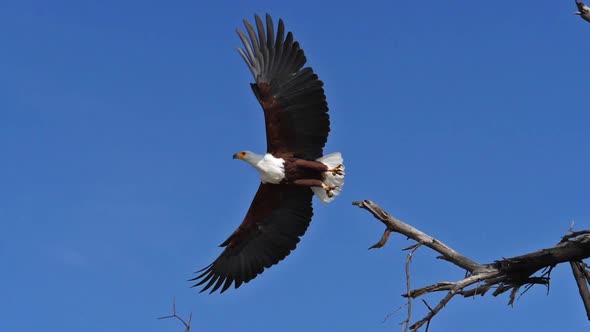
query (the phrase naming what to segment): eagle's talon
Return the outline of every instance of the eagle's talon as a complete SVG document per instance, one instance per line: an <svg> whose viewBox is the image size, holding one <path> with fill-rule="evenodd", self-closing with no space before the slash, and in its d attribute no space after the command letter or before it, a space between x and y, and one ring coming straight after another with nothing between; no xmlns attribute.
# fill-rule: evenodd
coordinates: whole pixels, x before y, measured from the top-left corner
<svg viewBox="0 0 590 332"><path fill-rule="evenodd" d="M333 191L337 188L334 186L329 186L323 183L322 182L322 187L325 191L328 197L330 198L334 197L334 193Z"/></svg>
<svg viewBox="0 0 590 332"><path fill-rule="evenodd" d="M334 175L343 175L344 173L343 169L343 165L341 164L333 168L328 170L330 172Z"/></svg>

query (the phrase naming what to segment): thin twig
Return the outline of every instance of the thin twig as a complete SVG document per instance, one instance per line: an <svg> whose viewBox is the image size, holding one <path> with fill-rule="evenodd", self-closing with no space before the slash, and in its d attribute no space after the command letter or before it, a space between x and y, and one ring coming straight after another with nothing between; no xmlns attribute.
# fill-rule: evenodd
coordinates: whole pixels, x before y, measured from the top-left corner
<svg viewBox="0 0 590 332"><path fill-rule="evenodd" d="M431 312L433 311L432 307L428 304L426 300L422 299L422 301L429 310ZM428 332L430 325L431 320L428 320L426 327L426 332Z"/></svg>
<svg viewBox="0 0 590 332"><path fill-rule="evenodd" d="M404 326L404 332L407 332L409 328L411 320L412 304L411 288L410 265L414 254L418 248L423 244L418 243L411 247L411 251L407 254L406 265L405 269L406 273L407 295L408 293L407 302L407 313L408 311L407 317L402 323Z"/></svg>
<svg viewBox="0 0 590 332"><path fill-rule="evenodd" d="M385 323L389 318L395 314L400 310L401 310L402 307L401 306L399 307L390 313L385 316L382 322L383 323Z"/></svg>
<svg viewBox="0 0 590 332"><path fill-rule="evenodd" d="M189 318L187 322L179 316L177 315L176 310L175 299L173 299L173 313L174 314L166 316L157 318L160 319L166 319L175 318L181 322L185 327L185 331L183 332L190 332L191 329L192 313L189 314Z"/></svg>
<svg viewBox="0 0 590 332"><path fill-rule="evenodd" d="M447 294L438 304L435 308L430 311L425 317L413 324L410 328L413 331L417 331L425 323L433 318L453 297L464 288L469 286L480 281L483 276L471 276L458 282L456 282L454 287Z"/></svg>

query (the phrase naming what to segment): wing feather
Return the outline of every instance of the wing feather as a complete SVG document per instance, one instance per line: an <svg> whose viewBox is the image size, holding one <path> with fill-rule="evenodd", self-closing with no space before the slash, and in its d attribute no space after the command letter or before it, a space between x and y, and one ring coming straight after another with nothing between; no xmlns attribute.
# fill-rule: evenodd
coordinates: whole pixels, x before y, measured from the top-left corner
<svg viewBox="0 0 590 332"><path fill-rule="evenodd" d="M199 271L199 275L190 281L197 281L193 287L205 285L201 291L211 289L211 293L221 289L222 293L234 283L236 289L244 283L248 282L268 268L287 257L296 247L300 237L304 235L310 223L313 212L311 203L313 192L305 187L288 186L268 184L261 184L249 209L244 220L230 237L222 243L225 248L218 258L209 266Z"/></svg>
<svg viewBox="0 0 590 332"><path fill-rule="evenodd" d="M256 59L254 52L250 43L248 39L244 33L240 30L238 29L236 30L245 48L246 48L247 56L248 57L244 56L244 60L245 60L249 67L254 68L256 67L255 63ZM244 54L243 50L241 53Z"/></svg>
<svg viewBox="0 0 590 332"><path fill-rule="evenodd" d="M261 61L263 66L261 70L266 71L268 67L269 59L269 50L267 45L266 42L264 26L260 18L261 17L256 16L255 19L256 26L258 31L259 50L261 51L262 61Z"/></svg>
<svg viewBox="0 0 590 332"><path fill-rule="evenodd" d="M312 160L321 157L330 129L330 122L328 114L328 107L323 88L323 83L310 67L305 67L306 57L298 42L294 40L292 33L288 32L284 38L285 29L283 21L279 20L275 39L274 27L272 18L267 13L266 18L266 31L262 19L255 14L256 31L248 21L244 20L247 36L239 30L238 34L246 49L239 52L255 78L252 88L264 111L267 141L267 152L279 157L290 156ZM295 110L306 110L300 114L296 112L287 112L288 109ZM244 40L248 37L249 41Z"/></svg>
<svg viewBox="0 0 590 332"><path fill-rule="evenodd" d="M267 65L265 66L265 70L269 72L272 70L273 64L275 60L275 55L276 51L274 43L275 42L274 31L274 25L272 19L270 15L266 15L267 36L266 39L267 43L266 44L266 49L269 50Z"/></svg>

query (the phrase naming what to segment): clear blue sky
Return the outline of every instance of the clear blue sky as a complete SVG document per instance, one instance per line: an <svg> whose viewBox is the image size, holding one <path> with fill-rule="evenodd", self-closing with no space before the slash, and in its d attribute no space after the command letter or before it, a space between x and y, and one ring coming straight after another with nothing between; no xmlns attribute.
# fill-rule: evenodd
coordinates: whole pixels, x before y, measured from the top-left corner
<svg viewBox="0 0 590 332"><path fill-rule="evenodd" d="M574 15L574 1L500 1L483 3L471 1L354 2L330 1L261 2L231 1L26 1L0 2L0 264L0 331L121 332L183 331L177 322L155 320L171 311L172 297L176 297L180 315L193 311L194 331L397 331L406 307L382 324L382 318L406 303L399 295L405 290L403 248L411 243L394 235L383 250L367 250L380 236L384 227L350 202L369 197L392 214L437 237L472 258L484 263L556 244L574 220L577 229L590 228L590 151L588 99L588 65L590 25ZM347 183L341 196L327 207L316 203L315 219L299 246L287 259L242 288L219 295L198 295L186 280L218 256L219 246L241 221L257 187L258 175L248 165L231 159L232 154L243 149L264 151L263 114L250 90L251 74L234 48L240 44L235 32L243 19L267 12L282 18L305 50L310 64L325 83L333 127L326 151L343 151L347 166ZM507 296L454 300L434 321L430 331L522 331L580 331L589 327L569 266L556 268L548 297L544 287L534 287L510 309ZM435 259L433 253L422 248L414 257L413 286L462 278L463 271ZM414 318L426 312L416 301Z"/></svg>

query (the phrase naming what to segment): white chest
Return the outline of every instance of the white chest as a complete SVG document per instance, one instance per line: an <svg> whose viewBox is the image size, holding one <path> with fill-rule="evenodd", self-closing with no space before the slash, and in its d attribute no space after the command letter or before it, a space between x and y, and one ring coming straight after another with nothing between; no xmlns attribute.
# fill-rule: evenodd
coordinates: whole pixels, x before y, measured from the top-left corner
<svg viewBox="0 0 590 332"><path fill-rule="evenodd" d="M284 164L284 159L280 158L276 158L270 154L266 154L263 158L254 165L257 170L260 174L262 183L266 183L277 184L281 182L285 177Z"/></svg>

